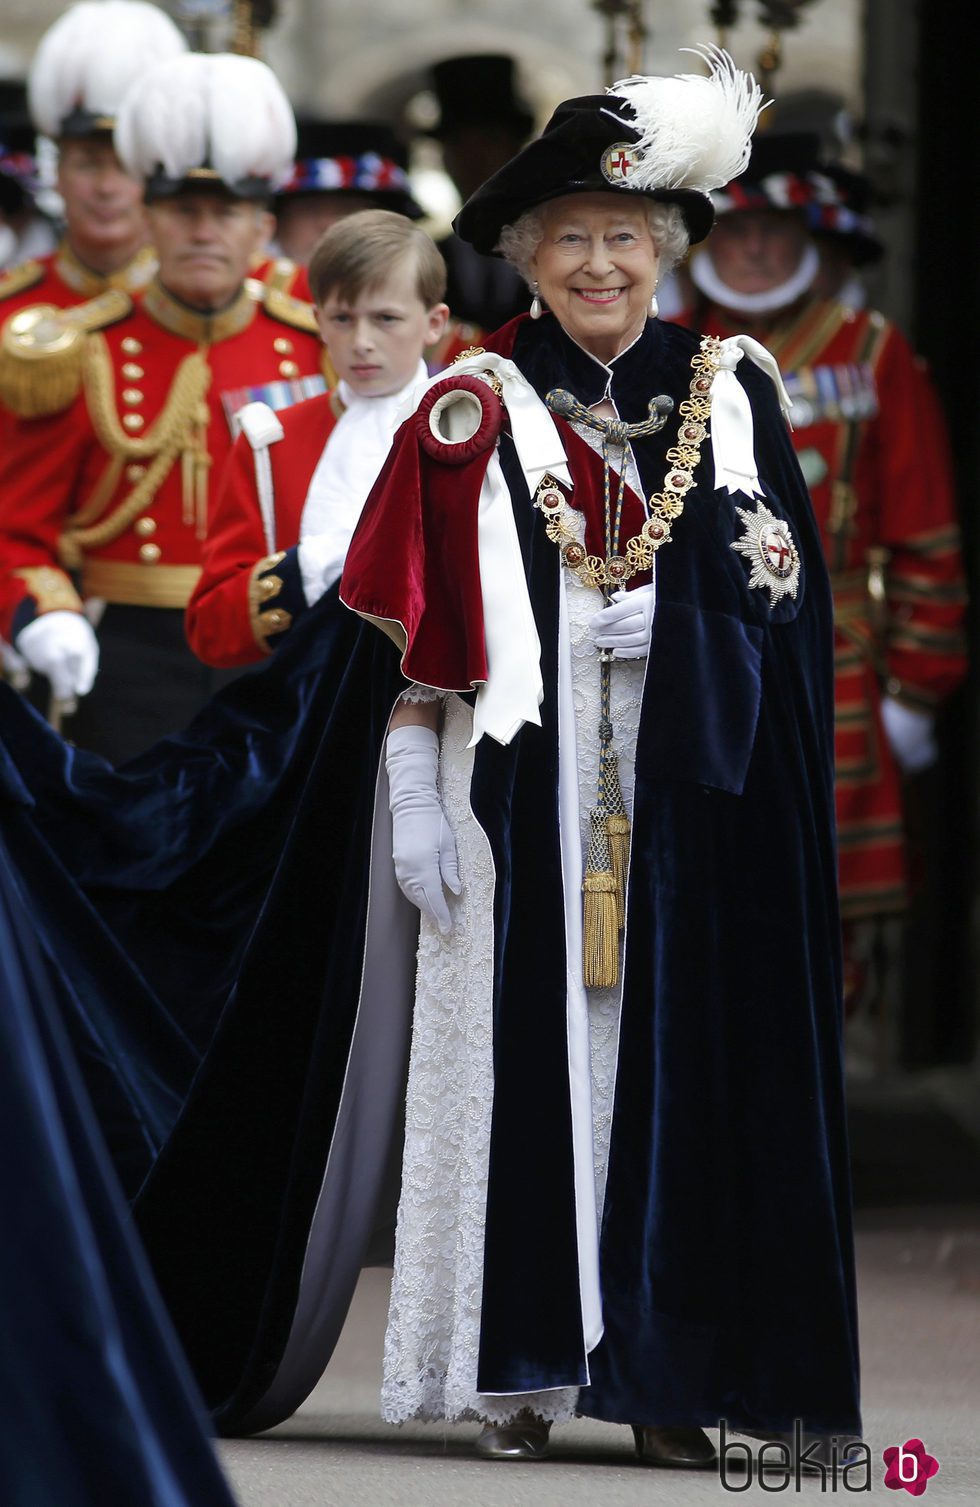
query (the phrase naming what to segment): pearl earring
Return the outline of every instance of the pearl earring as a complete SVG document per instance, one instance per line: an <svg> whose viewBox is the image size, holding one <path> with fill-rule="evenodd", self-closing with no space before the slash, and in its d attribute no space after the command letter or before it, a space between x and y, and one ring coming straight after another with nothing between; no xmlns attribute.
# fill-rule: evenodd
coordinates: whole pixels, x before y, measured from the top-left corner
<svg viewBox="0 0 980 1507"><path fill-rule="evenodd" d="M651 318L657 318L659 313L659 305L655 289L650 300L649 312Z"/></svg>
<svg viewBox="0 0 980 1507"><path fill-rule="evenodd" d="M530 318L534 320L541 319L543 308L539 293L539 286L536 281L531 283L532 301L530 307Z"/></svg>

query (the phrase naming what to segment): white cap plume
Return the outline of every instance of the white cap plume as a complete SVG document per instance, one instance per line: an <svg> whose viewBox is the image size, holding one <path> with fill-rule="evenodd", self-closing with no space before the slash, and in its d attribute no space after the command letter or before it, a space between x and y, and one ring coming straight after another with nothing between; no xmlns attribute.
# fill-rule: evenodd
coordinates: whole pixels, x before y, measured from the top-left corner
<svg viewBox="0 0 980 1507"><path fill-rule="evenodd" d="M154 64L187 51L187 42L170 17L158 7L143 0L81 0L57 19L42 37L29 72L28 91L31 114L38 132L57 139L65 119L78 107L97 117L114 118L122 99L133 80Z"/></svg>
<svg viewBox="0 0 980 1507"><path fill-rule="evenodd" d="M611 85L606 93L623 98L633 110L636 119L621 118L641 135L636 147L642 159L630 173L629 188L641 191L657 188L696 190L705 193L725 185L744 171L749 159L752 135L765 102L759 85L751 75L737 68L729 54L713 45L683 50L703 58L710 70L709 76L684 74L668 77L634 75Z"/></svg>
<svg viewBox="0 0 980 1507"><path fill-rule="evenodd" d="M291 174L296 149L295 117L284 91L269 67L258 59L235 54L186 54L155 67L128 93L120 109L115 134L116 148L122 162L132 174L146 179L160 166L169 178L182 180L191 169L209 165L229 186L251 177L266 180L274 189Z"/></svg>

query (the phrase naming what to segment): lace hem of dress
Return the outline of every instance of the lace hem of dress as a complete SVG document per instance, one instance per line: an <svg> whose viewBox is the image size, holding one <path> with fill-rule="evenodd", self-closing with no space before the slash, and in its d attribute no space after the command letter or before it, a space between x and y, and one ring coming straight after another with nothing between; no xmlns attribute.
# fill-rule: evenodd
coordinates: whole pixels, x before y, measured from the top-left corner
<svg viewBox="0 0 980 1507"><path fill-rule="evenodd" d="M436 688L412 682L399 696L399 701L409 704L422 704L434 702L444 698L447 693Z"/></svg>
<svg viewBox="0 0 980 1507"><path fill-rule="evenodd" d="M577 1415L579 1388L564 1388L535 1393L507 1395L472 1394L465 1402L458 1398L453 1402L450 1377L444 1373L419 1375L411 1381L401 1378L396 1387L388 1385L382 1408L382 1420L388 1423L399 1424L409 1421L438 1422L476 1422L500 1426L511 1422L521 1414L530 1411L547 1423L558 1424L568 1422Z"/></svg>

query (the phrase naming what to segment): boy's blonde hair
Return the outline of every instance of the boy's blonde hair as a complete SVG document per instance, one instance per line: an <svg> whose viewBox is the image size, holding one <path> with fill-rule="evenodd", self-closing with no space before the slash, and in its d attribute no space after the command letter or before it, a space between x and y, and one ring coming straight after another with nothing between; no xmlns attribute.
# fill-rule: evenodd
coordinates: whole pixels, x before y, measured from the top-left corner
<svg viewBox="0 0 980 1507"><path fill-rule="evenodd" d="M448 273L443 259L432 239L411 220L392 211L373 209L353 213L329 227L316 244L308 268L308 279L314 303L321 306L332 293L347 305L353 305L362 294L381 285L399 259L410 254L414 257L416 272L416 292L427 310L444 300Z"/></svg>

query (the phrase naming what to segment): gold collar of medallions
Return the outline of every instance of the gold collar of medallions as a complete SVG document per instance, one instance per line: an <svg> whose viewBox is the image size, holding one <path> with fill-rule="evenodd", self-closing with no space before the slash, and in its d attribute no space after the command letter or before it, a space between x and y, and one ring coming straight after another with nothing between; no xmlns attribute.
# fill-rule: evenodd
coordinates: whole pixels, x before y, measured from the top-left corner
<svg viewBox="0 0 980 1507"><path fill-rule="evenodd" d="M155 322L172 333L199 345L212 345L240 333L252 323L259 300L249 283L244 284L230 304L220 311L208 313L192 309L173 296L156 277L143 297L143 306Z"/></svg>
<svg viewBox="0 0 980 1507"><path fill-rule="evenodd" d="M98 274L84 264L78 257L67 240L62 240L55 255L55 267L63 282L88 300L112 288L128 292L140 291L155 274L157 265L156 253L153 247L148 245L140 249L126 265L116 272L108 275Z"/></svg>

